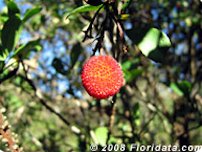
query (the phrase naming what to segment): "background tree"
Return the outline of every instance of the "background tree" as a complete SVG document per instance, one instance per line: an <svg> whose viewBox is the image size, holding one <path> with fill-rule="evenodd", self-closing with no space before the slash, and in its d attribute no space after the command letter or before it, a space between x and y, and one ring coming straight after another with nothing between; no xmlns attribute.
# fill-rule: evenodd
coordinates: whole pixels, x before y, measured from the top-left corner
<svg viewBox="0 0 202 152"><path fill-rule="evenodd" d="M23 147L24 151L35 152L54 151L89 151L90 143L95 143L103 146L107 143L123 143L129 146L132 142L146 145L154 143L159 144L195 145L201 144L202 122L202 90L201 86L202 72L202 22L202 2L197 0L183 1L134 1L130 0L106 1L96 7L79 0L59 0L55 1L51 0L45 1L33 0L0 1L0 98L1 110L10 124L9 131L17 133L19 137L11 137L15 144L14 148ZM125 84L117 95L113 97L113 104L110 100L95 100L86 93L81 83L80 75L82 66L85 60L92 56L100 53L112 55L121 64L125 77ZM5 133L7 124L0 114L0 134ZM0 149L6 150L6 141L11 152L13 147L5 140L0 145Z"/></svg>

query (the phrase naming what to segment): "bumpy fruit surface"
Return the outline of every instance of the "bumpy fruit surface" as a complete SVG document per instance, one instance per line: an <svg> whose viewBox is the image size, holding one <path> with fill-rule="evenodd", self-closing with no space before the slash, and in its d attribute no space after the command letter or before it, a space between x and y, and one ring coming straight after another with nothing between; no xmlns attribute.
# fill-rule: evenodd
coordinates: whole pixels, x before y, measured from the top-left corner
<svg viewBox="0 0 202 152"><path fill-rule="evenodd" d="M95 98L99 99L103 99L107 98L116 94L123 85L124 81L123 74L122 70L118 63L113 57L109 56L92 56L84 65L82 71L81 77L83 85L86 90L89 94Z"/></svg>

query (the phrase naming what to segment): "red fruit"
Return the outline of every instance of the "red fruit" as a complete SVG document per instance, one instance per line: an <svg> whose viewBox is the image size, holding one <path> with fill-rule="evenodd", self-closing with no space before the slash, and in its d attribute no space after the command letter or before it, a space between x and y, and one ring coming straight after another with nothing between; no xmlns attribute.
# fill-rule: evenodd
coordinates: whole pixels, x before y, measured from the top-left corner
<svg viewBox="0 0 202 152"><path fill-rule="evenodd" d="M83 85L86 90L89 94L90 95L98 99L103 99L107 98L116 94L123 85L124 82L123 73L118 63L113 57L109 56L93 56L84 64L81 77Z"/></svg>

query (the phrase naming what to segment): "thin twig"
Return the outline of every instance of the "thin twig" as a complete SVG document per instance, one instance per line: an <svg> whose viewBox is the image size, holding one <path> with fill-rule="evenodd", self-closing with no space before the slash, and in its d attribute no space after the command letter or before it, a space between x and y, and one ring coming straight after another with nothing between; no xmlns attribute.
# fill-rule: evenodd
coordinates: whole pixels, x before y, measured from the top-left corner
<svg viewBox="0 0 202 152"><path fill-rule="evenodd" d="M199 124L190 128L189 127L189 131L192 131L201 127L202 127L202 123L199 123Z"/></svg>
<svg viewBox="0 0 202 152"><path fill-rule="evenodd" d="M139 138L141 135L145 130L145 129L150 123L154 118L155 117L157 113L154 113L152 117L147 121L149 122L146 122L144 126L142 128L139 133Z"/></svg>
<svg viewBox="0 0 202 152"><path fill-rule="evenodd" d="M102 5L96 12L93 17L86 31L84 31L85 35L83 41L81 42L83 42L88 38L92 38L92 28L94 21L102 8L103 8L104 5ZM89 31L90 33L88 36Z"/></svg>
<svg viewBox="0 0 202 152"><path fill-rule="evenodd" d="M24 62L21 60L20 62L22 63L23 69L25 73L25 77L21 77L24 78L25 81L28 82L28 83L34 91L35 93L35 97L36 95L42 105L45 107L51 112L57 116L68 126L70 126L70 124L61 114L56 111L46 103L46 101L37 94L37 89L32 80L28 78L27 74L27 70L25 68Z"/></svg>
<svg viewBox="0 0 202 152"><path fill-rule="evenodd" d="M93 54L91 55L95 55L95 54L97 50L97 48L99 52L102 46L103 41L105 32L106 30L106 28L108 17L107 13L106 16L104 20L101 25L101 29L100 27L98 34L97 35L98 39L97 37L97 43L94 49L93 50Z"/></svg>
<svg viewBox="0 0 202 152"><path fill-rule="evenodd" d="M111 112L109 120L108 129L109 127L108 132L108 136L107 137L106 144L108 144L109 143L110 137L111 136L114 123L115 116L116 110L115 112L116 102L116 95L114 95L112 101Z"/></svg>

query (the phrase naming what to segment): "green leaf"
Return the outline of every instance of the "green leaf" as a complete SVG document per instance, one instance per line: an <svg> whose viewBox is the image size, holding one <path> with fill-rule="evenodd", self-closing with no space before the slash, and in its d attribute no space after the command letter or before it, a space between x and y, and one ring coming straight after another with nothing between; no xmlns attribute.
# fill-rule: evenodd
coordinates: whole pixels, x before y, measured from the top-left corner
<svg viewBox="0 0 202 152"><path fill-rule="evenodd" d="M171 44L170 40L167 36L166 34L155 28L151 28L146 34L143 39L138 45L138 46L141 51L145 56L149 56L150 53L156 49L162 47L167 47L171 46Z"/></svg>
<svg viewBox="0 0 202 152"><path fill-rule="evenodd" d="M19 67L17 65L17 67L12 70L13 71L3 70L2 74L1 72L0 74L0 83L7 80L16 75L17 72Z"/></svg>
<svg viewBox="0 0 202 152"><path fill-rule="evenodd" d="M35 7L37 8L28 9L25 14L23 20L23 22L25 22L35 15L39 13L42 9L41 7Z"/></svg>
<svg viewBox="0 0 202 152"><path fill-rule="evenodd" d="M52 62L52 65L58 73L60 73L64 75L67 74L67 71L64 69L65 65L62 61L62 60L58 58L54 58Z"/></svg>
<svg viewBox="0 0 202 152"><path fill-rule="evenodd" d="M142 69L135 69L128 71L124 71L124 77L126 81L126 82L130 83L131 82L143 73L144 70Z"/></svg>
<svg viewBox="0 0 202 152"><path fill-rule="evenodd" d="M6 61L4 60L8 57L9 53L7 50L0 50L1 54L0 52L0 61Z"/></svg>
<svg viewBox="0 0 202 152"><path fill-rule="evenodd" d="M140 123L140 107L139 103L136 103L133 108L133 116L132 114L133 118L133 122L135 126L140 125L141 121Z"/></svg>
<svg viewBox="0 0 202 152"><path fill-rule="evenodd" d="M144 70L142 69L133 69L135 70L131 70L130 72L132 76L132 80L133 80L142 74Z"/></svg>
<svg viewBox="0 0 202 152"><path fill-rule="evenodd" d="M177 84L172 82L170 85L171 89L177 94L180 96L183 96L184 95L182 91L180 89Z"/></svg>
<svg viewBox="0 0 202 152"><path fill-rule="evenodd" d="M38 40L34 40L30 41L27 43L23 45L22 45L16 50L15 51L13 56L20 55L24 58L25 58L29 55L30 51L39 51L41 50L40 39L36 39Z"/></svg>
<svg viewBox="0 0 202 152"><path fill-rule="evenodd" d="M133 0L125 0L121 8L122 13L123 12L128 8L132 1Z"/></svg>
<svg viewBox="0 0 202 152"><path fill-rule="evenodd" d="M79 57L83 49L80 44L81 43L78 43L74 45L71 51L70 57L71 59L71 68L73 68Z"/></svg>
<svg viewBox="0 0 202 152"><path fill-rule="evenodd" d="M1 24L6 22L9 18L7 14L6 12L6 14L2 13L0 18L0 22Z"/></svg>
<svg viewBox="0 0 202 152"><path fill-rule="evenodd" d="M128 20L130 16L130 14L121 14L119 17L119 19L124 20Z"/></svg>
<svg viewBox="0 0 202 152"><path fill-rule="evenodd" d="M135 59L126 61L123 63L122 64L122 69L124 73L124 77L126 81L126 82L130 82L132 81L142 74L144 71L143 69L137 69L137 65L135 64L139 63L139 59L137 58Z"/></svg>
<svg viewBox="0 0 202 152"><path fill-rule="evenodd" d="M128 61L127 61L123 63L122 64L122 70L127 70L132 66L132 62Z"/></svg>
<svg viewBox="0 0 202 152"><path fill-rule="evenodd" d="M6 64L2 61L0 61L0 73L3 73L3 69L5 65ZM0 55L0 57L1 57L1 56Z"/></svg>
<svg viewBox="0 0 202 152"><path fill-rule="evenodd" d="M133 27L132 29L126 30L126 33L129 38L130 38L134 45L135 44L136 45L140 43L144 37L151 27L147 27L141 28Z"/></svg>
<svg viewBox="0 0 202 152"><path fill-rule="evenodd" d="M9 103L8 103L11 108L12 111L16 111L21 107L23 106L23 101L17 96L9 92L10 96L8 97L9 99Z"/></svg>
<svg viewBox="0 0 202 152"><path fill-rule="evenodd" d="M167 35L161 31L155 28L147 27L139 29L134 28L127 31L126 32L129 38L132 40L133 44L137 45L141 52L147 57L157 62L159 62L163 63L166 61L164 57L166 56L168 48L171 46L171 42Z"/></svg>
<svg viewBox="0 0 202 152"><path fill-rule="evenodd" d="M108 131L107 127L100 127L96 129L95 132L96 138L98 142L101 146L104 146L106 143L108 132Z"/></svg>
<svg viewBox="0 0 202 152"><path fill-rule="evenodd" d="M160 33L160 38L158 46L161 47L170 47L171 46L171 42L168 36L163 32L159 31Z"/></svg>
<svg viewBox="0 0 202 152"><path fill-rule="evenodd" d="M180 96L182 96L190 94L192 87L191 83L185 80L182 81L177 83L171 83L170 87L172 88L174 92Z"/></svg>
<svg viewBox="0 0 202 152"><path fill-rule="evenodd" d="M9 54L10 53L6 50L4 50L2 45L0 45L0 62L5 61L5 60ZM1 72L0 71L0 73L1 73Z"/></svg>
<svg viewBox="0 0 202 152"><path fill-rule="evenodd" d="M82 13L92 11L98 10L99 8L103 6L102 4L97 6L93 6L88 4L86 5L84 5L79 7L75 9L74 9L66 14L67 18L72 15L77 15L75 14Z"/></svg>
<svg viewBox="0 0 202 152"><path fill-rule="evenodd" d="M191 83L185 80L183 81L182 81L178 83L177 82L178 87L183 93L184 95L188 95L191 91L192 87Z"/></svg>
<svg viewBox="0 0 202 152"><path fill-rule="evenodd" d="M1 46L1 41L0 43L0 55L4 54L3 53L2 49L3 50L2 44Z"/></svg>
<svg viewBox="0 0 202 152"><path fill-rule="evenodd" d="M8 52L12 51L13 47L16 45L17 41L18 41L21 23L21 19L20 19L19 15L13 15L15 16L10 16L9 18L5 23L2 30L1 36L2 46L4 50L8 49Z"/></svg>
<svg viewBox="0 0 202 152"><path fill-rule="evenodd" d="M16 14L20 14L20 11L17 5L14 1L6 1L7 6L8 10L8 15L11 16L15 15Z"/></svg>
<svg viewBox="0 0 202 152"><path fill-rule="evenodd" d="M122 65L121 65L123 70L129 70L135 66L139 63L140 63L140 59L139 58L135 58L131 60L128 60L122 63Z"/></svg>

